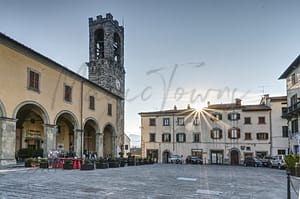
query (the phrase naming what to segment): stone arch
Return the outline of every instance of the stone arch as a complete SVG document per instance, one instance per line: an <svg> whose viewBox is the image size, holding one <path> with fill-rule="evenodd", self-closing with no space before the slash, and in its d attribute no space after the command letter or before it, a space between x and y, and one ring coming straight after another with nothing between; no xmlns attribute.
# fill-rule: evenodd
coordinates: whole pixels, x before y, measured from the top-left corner
<svg viewBox="0 0 300 199"><path fill-rule="evenodd" d="M72 112L65 110L59 112L56 116L54 120L54 124L57 126L56 141L56 149L63 152L65 156L74 157L76 154L77 148L79 147L76 141L76 134L75 132L79 127L78 121L76 117Z"/></svg>
<svg viewBox="0 0 300 199"><path fill-rule="evenodd" d="M47 130L50 121L49 116L45 108L40 104L34 101L24 101L17 106L14 111L12 115L14 119L17 119L16 126L15 148L16 152L23 148L28 149L34 150L36 156L43 156L47 150L48 135Z"/></svg>
<svg viewBox="0 0 300 199"><path fill-rule="evenodd" d="M103 156L106 157L116 156L116 136L117 138L116 134L115 129L111 123L107 123L104 125L103 132Z"/></svg>
<svg viewBox="0 0 300 199"><path fill-rule="evenodd" d="M236 148L232 148L231 150L230 148L230 154L229 152L230 158L230 164L233 165L239 165L240 163L240 150Z"/></svg>
<svg viewBox="0 0 300 199"><path fill-rule="evenodd" d="M50 121L49 116L46 110L42 105L37 102L33 101L25 101L21 103L20 103L15 109L12 116L15 120L17 117L17 115L20 109L25 106L28 105L34 105L38 107L41 111L42 115L43 118L42 118L45 124L50 124Z"/></svg>
<svg viewBox="0 0 300 199"><path fill-rule="evenodd" d="M83 152L86 156L90 156L95 153L98 153L99 143L99 136L98 138L99 130L99 125L96 119L89 117L90 118L86 118L84 122L84 126L83 131L84 131L83 136L84 134L83 141Z"/></svg>
<svg viewBox="0 0 300 199"><path fill-rule="evenodd" d="M75 114L67 110L62 110L64 111L60 111L56 116L54 120L54 124L56 124L59 117L65 114L67 114L71 116L72 120L72 124L73 124L75 129L79 129L80 127L79 128L79 123L77 118Z"/></svg>
<svg viewBox="0 0 300 199"><path fill-rule="evenodd" d="M0 101L0 117L7 117L7 115L5 107L1 100Z"/></svg>
<svg viewBox="0 0 300 199"><path fill-rule="evenodd" d="M168 163L169 158L171 154L170 150L167 149L163 151L162 156L162 163Z"/></svg>

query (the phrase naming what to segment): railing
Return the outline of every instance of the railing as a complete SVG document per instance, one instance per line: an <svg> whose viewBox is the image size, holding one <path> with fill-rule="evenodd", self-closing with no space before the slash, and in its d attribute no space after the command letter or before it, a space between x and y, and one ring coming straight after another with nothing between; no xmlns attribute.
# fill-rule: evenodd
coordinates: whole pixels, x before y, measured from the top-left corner
<svg viewBox="0 0 300 199"><path fill-rule="evenodd" d="M300 112L300 102L296 102L298 103L292 105L287 108L282 110L282 117L286 117L296 114L298 112Z"/></svg>

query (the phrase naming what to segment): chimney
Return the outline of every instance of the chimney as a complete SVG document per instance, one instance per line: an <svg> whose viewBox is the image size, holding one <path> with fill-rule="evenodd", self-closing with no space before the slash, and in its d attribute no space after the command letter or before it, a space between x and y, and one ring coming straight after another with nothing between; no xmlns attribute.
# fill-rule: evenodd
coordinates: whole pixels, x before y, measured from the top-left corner
<svg viewBox="0 0 300 199"><path fill-rule="evenodd" d="M235 101L236 105L239 105L240 107L241 103L241 99L236 98Z"/></svg>
<svg viewBox="0 0 300 199"><path fill-rule="evenodd" d="M190 109L191 108L189 103L187 106L187 109Z"/></svg>
<svg viewBox="0 0 300 199"><path fill-rule="evenodd" d="M177 110L177 106L175 104L174 106L174 110Z"/></svg>

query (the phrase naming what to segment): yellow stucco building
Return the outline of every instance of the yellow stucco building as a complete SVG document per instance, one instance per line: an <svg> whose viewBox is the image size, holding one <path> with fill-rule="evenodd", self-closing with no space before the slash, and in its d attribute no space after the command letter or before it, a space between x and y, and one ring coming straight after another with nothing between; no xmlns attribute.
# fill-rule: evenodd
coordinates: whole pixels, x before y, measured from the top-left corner
<svg viewBox="0 0 300 199"><path fill-rule="evenodd" d="M118 148L123 146L122 139L124 132L124 93L125 81L123 37L123 27L118 25L117 21L113 19L112 14L107 14L105 18L98 16L96 20L89 18L90 38L90 59L88 64L89 72L89 78L82 77L45 56L0 33L0 83L1 87L0 92L0 165L15 164L19 149L29 148L33 150L40 150L45 156L49 150L55 149L67 154L73 154L80 158L85 153L95 153L99 156L117 156Z"/></svg>

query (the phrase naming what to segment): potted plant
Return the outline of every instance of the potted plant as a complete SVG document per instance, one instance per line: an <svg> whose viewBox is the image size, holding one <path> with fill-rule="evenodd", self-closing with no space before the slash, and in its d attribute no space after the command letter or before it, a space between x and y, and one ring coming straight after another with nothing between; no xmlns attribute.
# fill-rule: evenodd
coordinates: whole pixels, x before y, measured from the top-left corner
<svg viewBox="0 0 300 199"><path fill-rule="evenodd" d="M106 160L101 157L97 160L96 161L96 169L104 169L109 168L109 164Z"/></svg>
<svg viewBox="0 0 300 199"><path fill-rule="evenodd" d="M42 168L48 168L48 158L43 158L39 159L39 167Z"/></svg>
<svg viewBox="0 0 300 199"><path fill-rule="evenodd" d="M114 158L110 158L109 161L109 168L116 168L120 167L120 165L119 160L113 157Z"/></svg>
<svg viewBox="0 0 300 199"><path fill-rule="evenodd" d="M288 173L289 171L291 175L295 176L295 167L297 162L299 162L299 156L295 156L290 154L285 157L286 169Z"/></svg>
<svg viewBox="0 0 300 199"><path fill-rule="evenodd" d="M131 156L131 153L129 152L126 154L128 155L127 162L128 166L135 166L136 165L136 161L134 156Z"/></svg>
<svg viewBox="0 0 300 199"><path fill-rule="evenodd" d="M27 158L25 161L25 167L35 167L35 159L33 158Z"/></svg>
<svg viewBox="0 0 300 199"><path fill-rule="evenodd" d="M66 159L64 160L63 169L69 170L73 169L73 161L70 159Z"/></svg>
<svg viewBox="0 0 300 199"><path fill-rule="evenodd" d="M88 159L86 159L82 162L84 163L81 165L81 170L93 170L94 169L94 165L92 161Z"/></svg>

